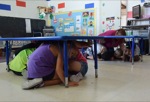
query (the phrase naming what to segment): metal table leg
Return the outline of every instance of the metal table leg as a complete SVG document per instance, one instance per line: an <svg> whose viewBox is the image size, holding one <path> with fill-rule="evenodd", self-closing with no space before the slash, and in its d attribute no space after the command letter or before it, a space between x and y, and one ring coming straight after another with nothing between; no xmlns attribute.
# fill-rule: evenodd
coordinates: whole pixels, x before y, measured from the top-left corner
<svg viewBox="0 0 150 102"><path fill-rule="evenodd" d="M9 64L9 53L10 55L9 50L9 43L10 42L6 41L6 46L5 44L6 50L6 62L7 66L6 70L9 72L10 71Z"/></svg>
<svg viewBox="0 0 150 102"><path fill-rule="evenodd" d="M132 39L132 66L134 63L134 47L135 43L134 40L134 36Z"/></svg>
<svg viewBox="0 0 150 102"><path fill-rule="evenodd" d="M67 41L64 41L63 48L64 46L64 58L63 56L64 60L64 65L65 79L65 86L67 89L68 85L68 55L67 51L68 53L67 48Z"/></svg>
<svg viewBox="0 0 150 102"><path fill-rule="evenodd" d="M143 60L143 38L141 38L140 47L141 59L141 63Z"/></svg>
<svg viewBox="0 0 150 102"><path fill-rule="evenodd" d="M94 58L95 66L94 64L95 70L95 76L97 79L98 75L98 67L97 54L97 42L98 41L94 40Z"/></svg>

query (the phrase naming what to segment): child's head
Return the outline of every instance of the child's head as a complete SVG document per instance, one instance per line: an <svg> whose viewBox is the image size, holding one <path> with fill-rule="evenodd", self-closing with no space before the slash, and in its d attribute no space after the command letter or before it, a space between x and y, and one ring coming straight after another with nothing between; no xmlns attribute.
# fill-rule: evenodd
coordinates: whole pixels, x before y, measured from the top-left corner
<svg viewBox="0 0 150 102"><path fill-rule="evenodd" d="M76 48L75 44L72 43L74 42L68 41L67 46L68 51L67 49L68 57L69 58L75 58L77 56L78 52L77 48ZM59 51L63 54L62 52L65 50L63 50L64 44L63 46L63 41L55 41L51 42L51 45L53 45L57 47L58 47Z"/></svg>
<svg viewBox="0 0 150 102"><path fill-rule="evenodd" d="M78 50L76 48L72 47L73 48L69 48L68 51L69 58L73 59L76 58L77 54L78 56Z"/></svg>
<svg viewBox="0 0 150 102"><path fill-rule="evenodd" d="M118 36L126 36L126 33L124 29L119 29L117 30L115 35Z"/></svg>
<svg viewBox="0 0 150 102"><path fill-rule="evenodd" d="M119 48L115 50L114 55L116 58L120 58L123 54L123 51Z"/></svg>
<svg viewBox="0 0 150 102"><path fill-rule="evenodd" d="M75 58L77 56L78 52L78 50L73 42L68 42L68 52L69 58Z"/></svg>

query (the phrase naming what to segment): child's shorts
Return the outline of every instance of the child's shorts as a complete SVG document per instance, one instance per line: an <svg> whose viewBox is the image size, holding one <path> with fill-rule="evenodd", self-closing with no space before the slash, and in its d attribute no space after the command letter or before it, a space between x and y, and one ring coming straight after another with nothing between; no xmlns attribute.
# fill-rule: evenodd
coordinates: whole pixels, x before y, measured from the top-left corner
<svg viewBox="0 0 150 102"><path fill-rule="evenodd" d="M84 77L86 73L87 73L88 69L88 64L85 62L80 62L81 64L81 68L80 72L81 72Z"/></svg>
<svg viewBox="0 0 150 102"><path fill-rule="evenodd" d="M18 72L11 70L15 75L22 76L21 72Z"/></svg>
<svg viewBox="0 0 150 102"><path fill-rule="evenodd" d="M52 72L52 73L48 75L43 77L43 81L47 81L53 79L54 75L55 75L55 71Z"/></svg>

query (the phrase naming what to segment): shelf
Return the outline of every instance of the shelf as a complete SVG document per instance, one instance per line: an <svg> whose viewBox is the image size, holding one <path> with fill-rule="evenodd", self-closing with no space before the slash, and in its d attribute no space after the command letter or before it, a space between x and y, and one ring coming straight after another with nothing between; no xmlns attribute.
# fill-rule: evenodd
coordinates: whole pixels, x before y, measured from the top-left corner
<svg viewBox="0 0 150 102"><path fill-rule="evenodd" d="M142 18L143 19L129 19L127 23L127 24L131 24L126 26L121 26L122 28L126 30L127 35L132 35L141 36L145 36L148 37L143 39L148 40L148 44L145 46L147 47L149 51L148 52L150 55L150 18L144 18L146 19Z"/></svg>
<svg viewBox="0 0 150 102"><path fill-rule="evenodd" d="M13 46L10 48L14 49L21 48L23 46ZM6 47L4 46L0 46L0 49L4 49Z"/></svg>
<svg viewBox="0 0 150 102"><path fill-rule="evenodd" d="M150 27L150 25L131 25L129 26L122 26L122 28L134 28L137 27L135 28L140 27Z"/></svg>
<svg viewBox="0 0 150 102"><path fill-rule="evenodd" d="M143 19L131 19L127 21L141 21L150 20L150 18L144 18L146 19L142 18Z"/></svg>

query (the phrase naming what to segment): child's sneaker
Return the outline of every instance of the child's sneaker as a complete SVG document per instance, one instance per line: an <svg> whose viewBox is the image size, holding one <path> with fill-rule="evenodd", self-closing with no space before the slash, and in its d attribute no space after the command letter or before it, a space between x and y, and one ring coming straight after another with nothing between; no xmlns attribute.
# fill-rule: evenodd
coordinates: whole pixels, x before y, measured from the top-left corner
<svg viewBox="0 0 150 102"><path fill-rule="evenodd" d="M26 90L30 89L37 88L38 85L40 88L42 83L43 85L43 81L42 78L34 78L36 79L28 80L27 80L23 83L22 88L22 89Z"/></svg>
<svg viewBox="0 0 150 102"><path fill-rule="evenodd" d="M78 82L83 79L83 76L80 72L75 75L73 75L70 77L70 81L74 82Z"/></svg>
<svg viewBox="0 0 150 102"><path fill-rule="evenodd" d="M40 88L44 86L44 82L41 82L43 83L39 84L33 88Z"/></svg>

